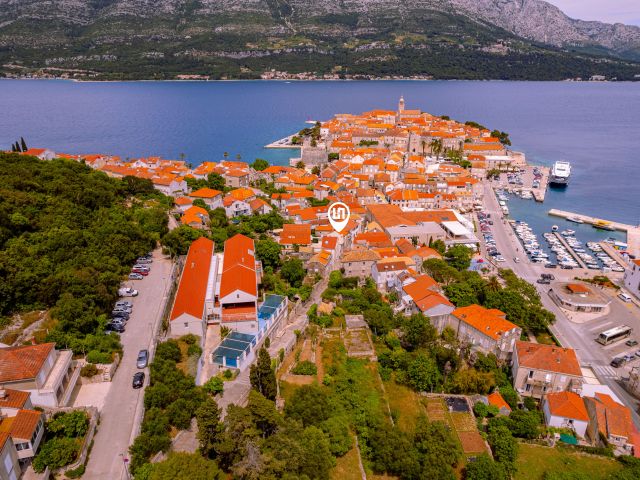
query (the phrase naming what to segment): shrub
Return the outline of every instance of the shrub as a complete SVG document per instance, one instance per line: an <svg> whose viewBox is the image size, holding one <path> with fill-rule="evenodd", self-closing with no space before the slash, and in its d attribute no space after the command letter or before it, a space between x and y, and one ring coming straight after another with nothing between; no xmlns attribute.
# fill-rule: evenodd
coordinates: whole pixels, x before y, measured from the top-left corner
<svg viewBox="0 0 640 480"><path fill-rule="evenodd" d="M202 349L199 345L195 344L190 344L187 350L187 355L190 357L200 357L202 353Z"/></svg>
<svg viewBox="0 0 640 480"><path fill-rule="evenodd" d="M219 377L215 376L210 378L203 386L205 390L213 395L219 394L223 393L224 388L224 384L223 380ZM224 372L231 372L229 369Z"/></svg>
<svg viewBox="0 0 640 480"><path fill-rule="evenodd" d="M77 410L75 411L55 414L53 418L47 423L47 431L57 437L75 438L82 437L86 434L89 426L89 419L84 411Z"/></svg>
<svg viewBox="0 0 640 480"><path fill-rule="evenodd" d="M198 341L198 336L197 336L193 334L188 334L181 337L180 336L180 340L189 345L193 345L197 343Z"/></svg>
<svg viewBox="0 0 640 480"><path fill-rule="evenodd" d="M233 377L233 371L229 369L228 369L223 372L223 377L228 380L232 379Z"/></svg>
<svg viewBox="0 0 640 480"><path fill-rule="evenodd" d="M70 438L53 438L44 443L41 447L33 462L33 468L37 473L41 473L48 467L55 469L65 466L73 462L77 457L79 449L79 444L77 440Z"/></svg>
<svg viewBox="0 0 640 480"><path fill-rule="evenodd" d="M82 377L86 377L89 378L95 376L99 371L95 364L91 363L89 363L82 367L80 375L81 374Z"/></svg>
<svg viewBox="0 0 640 480"><path fill-rule="evenodd" d="M76 479L81 477L85 472L85 467L84 465L80 465L80 466L74 469L67 470L65 473L66 477L70 479Z"/></svg>
<svg viewBox="0 0 640 480"><path fill-rule="evenodd" d="M292 369L292 373L296 375L307 375L311 376L317 374L317 369L316 365L312 362L306 360L301 362L300 362Z"/></svg>
<svg viewBox="0 0 640 480"><path fill-rule="evenodd" d="M158 344L156 351L156 358L167 360L171 360L177 363L181 361L182 357L181 351L177 341L171 339Z"/></svg>
<svg viewBox="0 0 640 480"><path fill-rule="evenodd" d="M112 356L110 353L106 353L94 350L88 352L86 359L88 363L97 364L108 364L112 362Z"/></svg>

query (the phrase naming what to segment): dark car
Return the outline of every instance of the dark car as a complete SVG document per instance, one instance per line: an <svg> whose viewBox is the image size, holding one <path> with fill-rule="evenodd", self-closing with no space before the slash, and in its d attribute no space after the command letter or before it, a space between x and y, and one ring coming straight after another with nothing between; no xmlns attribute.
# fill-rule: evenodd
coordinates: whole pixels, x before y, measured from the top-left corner
<svg viewBox="0 0 640 480"><path fill-rule="evenodd" d="M128 320L130 319L130 315L127 313L123 311L112 311L112 317L117 318Z"/></svg>
<svg viewBox="0 0 640 480"><path fill-rule="evenodd" d="M108 323L105 328L106 333L107 332L111 332L111 331L119 333L123 333L125 330L125 326L119 323Z"/></svg>
<svg viewBox="0 0 640 480"><path fill-rule="evenodd" d="M144 384L145 374L144 372L136 372L133 377L132 386L135 389L142 388Z"/></svg>
<svg viewBox="0 0 640 480"><path fill-rule="evenodd" d="M554 269L557 268L557 264L549 263L550 264L546 264L545 267L546 268Z"/></svg>
<svg viewBox="0 0 640 480"><path fill-rule="evenodd" d="M549 279L541 278L539 280L538 278L536 282L539 284L549 284L551 283Z"/></svg>
<svg viewBox="0 0 640 480"><path fill-rule="evenodd" d="M553 274L549 274L543 273L542 275L541 273L541 278L552 280L555 280L555 278Z"/></svg>
<svg viewBox="0 0 640 480"><path fill-rule="evenodd" d="M574 268L570 265L561 265L561 268L564 269L568 269L570 270Z"/></svg>
<svg viewBox="0 0 640 480"><path fill-rule="evenodd" d="M626 361L625 359L621 357L616 357L618 358L614 358L611 362L610 365L615 368L619 368L620 367L626 363Z"/></svg>
<svg viewBox="0 0 640 480"><path fill-rule="evenodd" d="M137 368L142 369L143 369L147 366L148 362L149 354L148 350L144 349L139 352L137 359L137 365L136 363Z"/></svg>
<svg viewBox="0 0 640 480"><path fill-rule="evenodd" d="M632 347L638 345L638 341L633 339L625 342L626 345Z"/></svg>

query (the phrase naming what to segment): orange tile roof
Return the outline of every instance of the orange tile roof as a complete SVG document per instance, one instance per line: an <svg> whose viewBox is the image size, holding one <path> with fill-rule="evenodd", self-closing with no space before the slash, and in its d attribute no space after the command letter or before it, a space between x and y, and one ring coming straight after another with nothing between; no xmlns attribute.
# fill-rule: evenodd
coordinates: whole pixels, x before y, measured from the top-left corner
<svg viewBox="0 0 640 480"><path fill-rule="evenodd" d="M285 245L309 245L311 242L311 226L307 224L283 224L283 230L280 236L280 244Z"/></svg>
<svg viewBox="0 0 640 480"><path fill-rule="evenodd" d="M49 354L54 349L55 343L46 343L38 345L34 345L0 348L0 383L31 379L35 378L41 369Z"/></svg>
<svg viewBox="0 0 640 480"><path fill-rule="evenodd" d="M515 351L517 355L519 365L528 368L536 369L567 374L575 376L583 376L574 350L569 348L564 348L550 345L546 345L520 341L516 341L516 346Z"/></svg>
<svg viewBox="0 0 640 480"><path fill-rule="evenodd" d="M583 400L580 396L572 392L563 391L561 392L550 393L546 395L545 399L548 404L551 415L567 418L585 421L589 420L588 413Z"/></svg>
<svg viewBox="0 0 640 480"><path fill-rule="evenodd" d="M193 200L187 197L179 197L174 200L174 204L183 206L186 205L191 205L193 202Z"/></svg>
<svg viewBox="0 0 640 480"><path fill-rule="evenodd" d="M428 291L434 287L438 287L438 283L434 279L427 275L421 275L413 282L404 286L403 289L406 293L412 297L416 302L429 295Z"/></svg>
<svg viewBox="0 0 640 480"><path fill-rule="evenodd" d="M453 308L453 305L447 298L440 294L436 292L430 292L428 295L416 302L417 307L423 312L425 312L434 307L438 305L445 305Z"/></svg>
<svg viewBox="0 0 640 480"><path fill-rule="evenodd" d="M245 201L250 198L254 197L255 195L254 191L250 189L245 187L240 187L242 188L235 189L229 192L228 195L229 196L235 199Z"/></svg>
<svg viewBox="0 0 640 480"><path fill-rule="evenodd" d="M511 407L509 405L498 391L495 391L487 396L488 401L490 405L494 405L500 409L504 408L509 410L510 411L511 411Z"/></svg>
<svg viewBox="0 0 640 480"><path fill-rule="evenodd" d="M170 317L171 322L183 314L188 314L197 318L202 318L204 310L204 306L207 286L212 257L214 250L214 242L204 237L201 237L193 242L190 247L185 262L176 297Z"/></svg>
<svg viewBox="0 0 640 480"><path fill-rule="evenodd" d="M337 244L338 238L334 236L325 236L322 240L321 244L323 249L331 250L335 249Z"/></svg>
<svg viewBox="0 0 640 480"><path fill-rule="evenodd" d="M366 232L357 234L354 240L354 243L362 243L374 246L392 246L391 241L385 232Z"/></svg>
<svg viewBox="0 0 640 480"><path fill-rule="evenodd" d="M222 194L222 192L214 189L208 188L204 187L206 188L201 188L189 194L189 196L199 198L214 198Z"/></svg>
<svg viewBox="0 0 640 480"><path fill-rule="evenodd" d="M479 305L469 305L469 306L458 308L452 312L452 314L485 335L497 340L505 333L519 327L505 319L506 314L499 310L495 309L487 309Z"/></svg>
<svg viewBox="0 0 640 480"><path fill-rule="evenodd" d="M630 439L635 429L629 408L614 401L609 395L601 393L596 393L594 399L584 399L587 401L592 401L596 407L596 413L598 417L598 428L607 438L611 435Z"/></svg>
<svg viewBox="0 0 640 480"><path fill-rule="evenodd" d="M351 262L376 261L381 259L380 255L376 252L372 250L363 248L357 248L343 254L341 261L344 262Z"/></svg>
<svg viewBox="0 0 640 480"><path fill-rule="evenodd" d="M34 410L19 410L15 416L2 419L0 426L0 431L5 432L10 434L13 439L30 441L36 428L44 413Z"/></svg>
<svg viewBox="0 0 640 480"><path fill-rule="evenodd" d="M237 289L255 296L257 295L257 283L256 262L254 254L255 248L254 243L252 239L241 234L236 234L235 236L225 241L224 250L223 271L220 286L220 298L224 297Z"/></svg>
<svg viewBox="0 0 640 480"><path fill-rule="evenodd" d="M568 289L572 294L588 293L590 292L589 288L581 284L570 283L566 285Z"/></svg>
<svg viewBox="0 0 640 480"><path fill-rule="evenodd" d="M5 397L0 399L0 408L15 408L19 409L23 408L26 403L29 399L30 393L25 391L9 389L4 389L5 393Z"/></svg>

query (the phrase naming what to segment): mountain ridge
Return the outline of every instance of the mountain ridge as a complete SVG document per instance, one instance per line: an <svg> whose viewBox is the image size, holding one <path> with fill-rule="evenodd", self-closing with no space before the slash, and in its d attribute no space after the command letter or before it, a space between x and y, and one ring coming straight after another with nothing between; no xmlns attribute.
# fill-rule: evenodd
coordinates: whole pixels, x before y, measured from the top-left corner
<svg viewBox="0 0 640 480"><path fill-rule="evenodd" d="M102 78L172 78L180 74L208 75L212 78L256 78L266 71L313 72L343 76L349 74L374 77L419 75L440 78L557 79L603 75L609 78L632 79L640 72L640 28L571 19L554 6L539 0L406 0L401 3L391 0L326 0L320 3L309 0L52 0L6 0L0 4L0 62L5 73L32 72L40 70L77 71Z"/></svg>

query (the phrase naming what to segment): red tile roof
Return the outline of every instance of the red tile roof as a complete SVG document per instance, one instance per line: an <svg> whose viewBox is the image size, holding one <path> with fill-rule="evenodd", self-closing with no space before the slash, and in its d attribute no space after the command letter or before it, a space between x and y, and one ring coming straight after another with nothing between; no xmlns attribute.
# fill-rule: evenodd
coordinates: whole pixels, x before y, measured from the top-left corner
<svg viewBox="0 0 640 480"><path fill-rule="evenodd" d="M170 317L172 321L184 314L188 314L197 318L203 317L205 299L208 280L214 248L214 242L204 237L201 237L193 242L190 247L185 263L173 308Z"/></svg>
<svg viewBox="0 0 640 480"><path fill-rule="evenodd" d="M452 314L485 335L497 340L505 333L519 327L505 319L506 314L499 310L495 309L487 309L479 305L469 305L469 306L458 308L452 312Z"/></svg>
<svg viewBox="0 0 640 480"><path fill-rule="evenodd" d="M9 433L12 438L22 440L30 441L36 428L44 413L33 410L19 410L15 416L6 418L3 419L0 424L0 431Z"/></svg>
<svg viewBox="0 0 640 480"><path fill-rule="evenodd" d="M546 395L545 399L548 404L551 415L566 418L586 421L590 420L583 399L575 393L563 391L563 392L550 393Z"/></svg>
<svg viewBox="0 0 640 480"><path fill-rule="evenodd" d="M199 198L214 198L222 194L222 192L214 189L208 188L201 188L191 193L189 196Z"/></svg>
<svg viewBox="0 0 640 480"><path fill-rule="evenodd" d="M487 396L488 401L490 405L494 405L495 406L499 409L505 408L511 411L511 407L509 405L498 391L496 391L491 394Z"/></svg>
<svg viewBox="0 0 640 480"><path fill-rule="evenodd" d="M37 376L50 352L54 349L55 343L44 343L46 344L11 347L0 349L0 383L32 379Z"/></svg>
<svg viewBox="0 0 640 480"><path fill-rule="evenodd" d="M26 403L29 399L30 393L25 391L9 389L4 389L5 393L5 397L0 399L0 408L10 408L19 409L23 408Z"/></svg>
<svg viewBox="0 0 640 480"><path fill-rule="evenodd" d="M236 290L240 290L255 296L257 295L256 262L254 254L255 250L253 239L237 233L235 236L225 241L224 248L223 273L221 278L219 298L222 298Z"/></svg>
<svg viewBox="0 0 640 480"><path fill-rule="evenodd" d="M518 361L518 365L523 367L560 373L576 376L583 376L574 350L569 348L564 348L550 345L546 345L520 341L516 341L516 346L515 350Z"/></svg>
<svg viewBox="0 0 640 480"><path fill-rule="evenodd" d="M311 225L305 224L284 224L282 232L280 236L280 244L285 245L309 245L311 242Z"/></svg>

